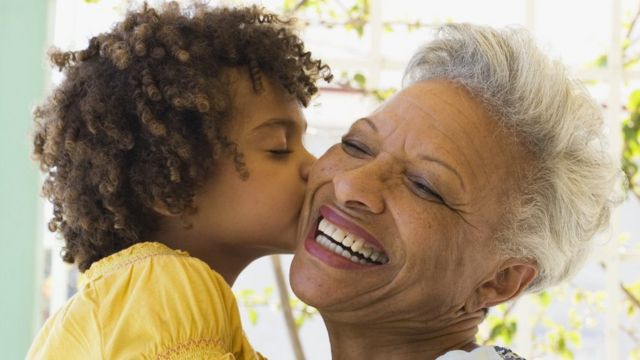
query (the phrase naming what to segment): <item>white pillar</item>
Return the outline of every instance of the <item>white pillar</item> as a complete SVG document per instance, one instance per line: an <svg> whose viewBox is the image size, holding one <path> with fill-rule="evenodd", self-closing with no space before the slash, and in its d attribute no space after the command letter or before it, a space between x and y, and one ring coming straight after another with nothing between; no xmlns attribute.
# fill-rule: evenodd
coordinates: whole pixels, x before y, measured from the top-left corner
<svg viewBox="0 0 640 360"><path fill-rule="evenodd" d="M371 46L369 60L369 73L367 79L367 89L377 89L380 85L380 73L383 67L383 61L381 51L381 43L383 27L382 14L382 4L381 0L370 0L370 13L369 24L371 32Z"/></svg>
<svg viewBox="0 0 640 360"><path fill-rule="evenodd" d="M622 91L624 85L623 72L622 45L622 15L621 0L611 0L611 41L608 53L609 91L608 106L606 120L609 126L609 131L611 150L615 157L620 156L622 140L620 130L623 104ZM605 261L606 269L606 279L607 305L605 328L605 353L607 359L619 359L620 317L620 310L621 292L619 286L620 278L619 257L616 226L619 216L615 212L612 219L612 236L607 245Z"/></svg>
<svg viewBox="0 0 640 360"><path fill-rule="evenodd" d="M526 0L525 7L525 25L528 30L533 34L535 35L535 0Z"/></svg>

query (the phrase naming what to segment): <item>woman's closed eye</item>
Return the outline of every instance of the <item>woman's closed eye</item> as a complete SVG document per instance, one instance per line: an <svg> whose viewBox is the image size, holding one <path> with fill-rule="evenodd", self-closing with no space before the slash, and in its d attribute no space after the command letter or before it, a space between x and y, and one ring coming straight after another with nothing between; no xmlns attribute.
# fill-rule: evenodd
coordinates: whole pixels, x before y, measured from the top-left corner
<svg viewBox="0 0 640 360"><path fill-rule="evenodd" d="M350 155L356 157L370 156L371 152L366 145L356 140L345 137L343 137L341 141L341 145L344 151Z"/></svg>
<svg viewBox="0 0 640 360"><path fill-rule="evenodd" d="M422 198L429 200L434 200L441 203L445 204L444 199L435 191L433 189L425 180L419 178L413 177L408 177L407 180L414 193L415 193Z"/></svg>

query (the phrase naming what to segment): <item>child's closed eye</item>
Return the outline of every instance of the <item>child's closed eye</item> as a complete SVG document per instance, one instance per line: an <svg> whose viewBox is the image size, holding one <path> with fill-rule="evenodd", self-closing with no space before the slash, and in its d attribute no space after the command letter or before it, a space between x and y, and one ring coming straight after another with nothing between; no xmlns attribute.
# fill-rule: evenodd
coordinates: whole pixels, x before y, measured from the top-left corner
<svg viewBox="0 0 640 360"><path fill-rule="evenodd" d="M281 149L272 149L268 150L269 153L275 156L281 157L292 153L293 151L287 148L283 148Z"/></svg>

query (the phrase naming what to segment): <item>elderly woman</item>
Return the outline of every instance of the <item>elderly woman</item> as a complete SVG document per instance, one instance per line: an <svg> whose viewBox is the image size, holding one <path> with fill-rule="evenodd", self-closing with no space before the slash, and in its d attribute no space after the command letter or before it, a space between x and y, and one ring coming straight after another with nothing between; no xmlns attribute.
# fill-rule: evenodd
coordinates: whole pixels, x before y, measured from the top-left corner
<svg viewBox="0 0 640 360"><path fill-rule="evenodd" d="M524 29L495 30L484 26L444 25L435 38L414 55L405 73L403 89L366 118L357 120L339 144L331 148L313 167L299 229L301 241L291 266L291 281L294 292L307 303L318 308L328 328L333 359L518 359L508 348L477 346L474 338L488 308L513 299L525 292L538 291L568 278L583 262L594 234L607 225L614 202L615 185L620 173L604 146L602 113L578 81L569 78L564 67L542 55Z"/></svg>

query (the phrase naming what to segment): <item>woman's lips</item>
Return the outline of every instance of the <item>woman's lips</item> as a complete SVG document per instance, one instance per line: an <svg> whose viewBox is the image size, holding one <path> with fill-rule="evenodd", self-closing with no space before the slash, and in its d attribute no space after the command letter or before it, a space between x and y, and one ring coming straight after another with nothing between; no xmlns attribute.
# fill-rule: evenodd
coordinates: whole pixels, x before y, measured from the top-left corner
<svg viewBox="0 0 640 360"><path fill-rule="evenodd" d="M305 249L313 256L334 267L350 269L360 269L373 267L385 264L389 261L388 257L377 241L363 229L341 216L330 208L324 206L319 210L324 217L317 220L314 226L310 230L305 240Z"/></svg>
<svg viewBox="0 0 640 360"><path fill-rule="evenodd" d="M367 265L354 262L326 248L318 243L312 238L307 238L304 243L306 251L312 256L329 265L336 268L353 270L360 269L364 269L374 267L371 265Z"/></svg>
<svg viewBox="0 0 640 360"><path fill-rule="evenodd" d="M334 210L327 206L324 205L320 207L319 211L323 218L327 219L331 223L349 233L350 233L363 240L366 245L384 253L386 252L380 243L375 238L362 228L344 217Z"/></svg>

